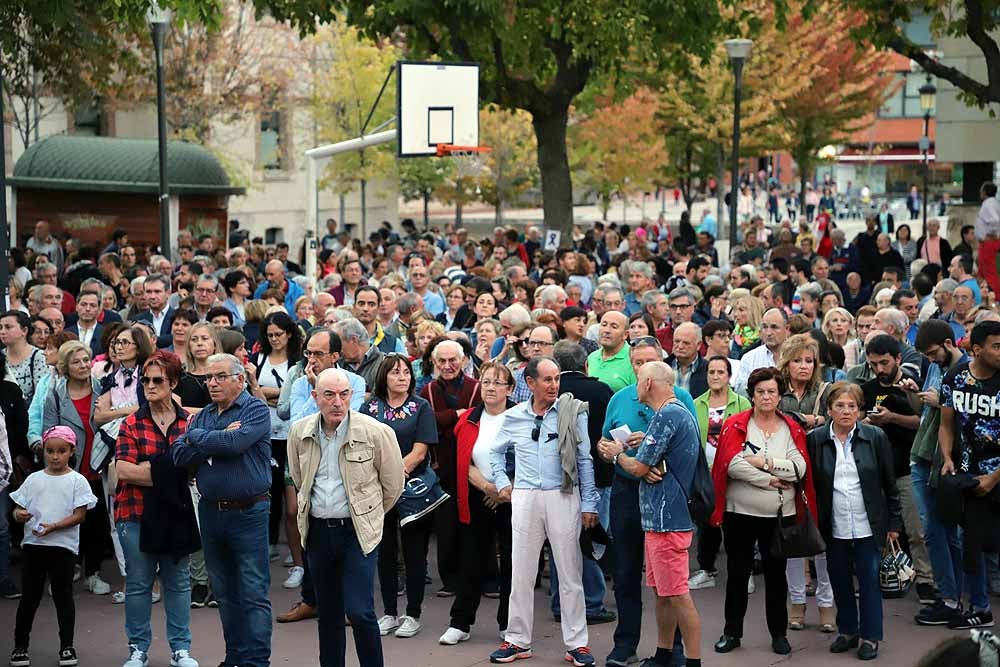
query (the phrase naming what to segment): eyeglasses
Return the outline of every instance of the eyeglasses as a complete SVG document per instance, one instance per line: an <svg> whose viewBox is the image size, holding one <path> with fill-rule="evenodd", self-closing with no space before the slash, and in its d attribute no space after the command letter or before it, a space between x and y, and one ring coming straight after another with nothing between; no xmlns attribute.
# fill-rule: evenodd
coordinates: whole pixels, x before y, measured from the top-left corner
<svg viewBox="0 0 1000 667"><path fill-rule="evenodd" d="M112 347L124 347L130 345L135 345L134 341L126 339L116 339L111 343Z"/></svg>
<svg viewBox="0 0 1000 667"><path fill-rule="evenodd" d="M162 384L166 381L166 378L162 376L151 377L149 376L143 376L140 380L141 384L145 386L151 384L157 385L158 386Z"/></svg>
<svg viewBox="0 0 1000 667"><path fill-rule="evenodd" d="M209 384L214 380L216 382L220 384L224 382L229 377L241 376L241 373L220 373L218 374L208 375L206 379L206 383Z"/></svg>
<svg viewBox="0 0 1000 667"><path fill-rule="evenodd" d="M329 355L332 352L326 351L312 350L306 349L302 351L302 355L305 359L316 358L321 358Z"/></svg>
<svg viewBox="0 0 1000 667"><path fill-rule="evenodd" d="M539 440L541 427L542 426L543 416L536 416L535 419L534 427L531 433L531 439L536 442Z"/></svg>
<svg viewBox="0 0 1000 667"><path fill-rule="evenodd" d="M506 387L510 385L510 383L505 381L493 380L482 380L480 383L481 386L485 388L494 387Z"/></svg>
<svg viewBox="0 0 1000 667"><path fill-rule="evenodd" d="M543 347L552 346L555 344L552 342L532 340L521 340L521 345L525 347L536 347L540 348Z"/></svg>
<svg viewBox="0 0 1000 667"><path fill-rule="evenodd" d="M209 294L214 293L218 290L210 288L196 288L195 292L202 294Z"/></svg>
<svg viewBox="0 0 1000 667"><path fill-rule="evenodd" d="M672 310L678 310L690 308L693 308L693 304L687 303L689 304L670 304L669 307Z"/></svg>

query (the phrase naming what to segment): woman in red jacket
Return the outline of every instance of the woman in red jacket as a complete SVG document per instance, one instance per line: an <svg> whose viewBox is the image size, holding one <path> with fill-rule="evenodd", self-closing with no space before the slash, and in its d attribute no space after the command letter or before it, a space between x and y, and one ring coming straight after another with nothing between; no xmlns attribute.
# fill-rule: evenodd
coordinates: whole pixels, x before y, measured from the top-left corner
<svg viewBox="0 0 1000 667"><path fill-rule="evenodd" d="M481 597L482 585L486 576L488 559L495 558L495 542L500 552L500 591L497 618L500 631L506 630L511 582L511 505L502 500L497 493L489 460L489 452L503 423L505 411L514 404L509 400L514 388L514 379L510 370L498 362L486 362L481 368L479 388L483 403L462 413L454 430L457 441L456 469L459 528L459 555L460 569L458 590L450 612L451 624L439 640L440 644L451 645L468 640Z"/></svg>
<svg viewBox="0 0 1000 667"><path fill-rule="evenodd" d="M785 389L783 376L775 367L754 370L746 383L753 409L732 416L723 424L712 472L717 504L710 523L722 526L728 566L724 632L714 647L716 652L727 653L740 646L748 600L748 582L751 575L755 544L761 554L765 581L766 618L772 641L772 649L776 654L786 655L792 651L786 636L788 617L787 604L786 558L775 558L770 552L771 541L778 524L777 515L780 507L782 517L794 516L796 511L794 484L797 480L805 486L809 507L815 517L815 496L805 434L796 421L776 410Z"/></svg>

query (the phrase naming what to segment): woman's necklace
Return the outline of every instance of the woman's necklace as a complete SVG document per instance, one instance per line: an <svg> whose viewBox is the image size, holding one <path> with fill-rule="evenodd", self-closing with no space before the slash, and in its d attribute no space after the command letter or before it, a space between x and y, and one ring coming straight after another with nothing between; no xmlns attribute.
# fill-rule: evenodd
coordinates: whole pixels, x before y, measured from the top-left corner
<svg viewBox="0 0 1000 667"><path fill-rule="evenodd" d="M175 413L173 409L171 408L162 413L158 414L151 409L151 415L153 416L154 420L161 428L165 429L173 420Z"/></svg>

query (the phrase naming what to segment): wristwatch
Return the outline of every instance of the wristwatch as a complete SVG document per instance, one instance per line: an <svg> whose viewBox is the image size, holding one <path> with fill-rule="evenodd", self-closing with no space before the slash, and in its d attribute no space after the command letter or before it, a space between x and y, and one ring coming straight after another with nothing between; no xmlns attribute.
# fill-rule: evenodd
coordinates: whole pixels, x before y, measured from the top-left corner
<svg viewBox="0 0 1000 667"><path fill-rule="evenodd" d="M624 452L617 452L612 458L612 463L616 465L617 465L618 460L619 456Z"/></svg>
<svg viewBox="0 0 1000 667"><path fill-rule="evenodd" d="M765 458L763 463L762 470L768 473L770 469L770 465L768 463L767 459Z"/></svg>

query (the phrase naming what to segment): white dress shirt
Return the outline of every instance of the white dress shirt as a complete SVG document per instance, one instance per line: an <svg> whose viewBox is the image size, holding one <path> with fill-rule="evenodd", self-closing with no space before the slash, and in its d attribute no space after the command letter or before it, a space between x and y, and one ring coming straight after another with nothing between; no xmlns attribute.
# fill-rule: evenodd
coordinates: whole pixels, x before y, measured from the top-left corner
<svg viewBox="0 0 1000 667"><path fill-rule="evenodd" d="M776 364L774 355L769 348L762 344L746 353L741 359L741 364L739 369L736 374L736 379L733 385L736 390L743 395L747 395L747 380L752 372L760 368L774 367Z"/></svg>
<svg viewBox="0 0 1000 667"><path fill-rule="evenodd" d="M319 428L321 452L320 462L315 475L311 492L311 516L321 519L351 518L345 487L339 464L339 453L346 440L349 429L349 413L335 431L332 437L327 435L320 422Z"/></svg>
<svg viewBox="0 0 1000 667"><path fill-rule="evenodd" d="M97 325L95 321L89 329L85 329L82 322L78 322L77 328L78 328L78 340L89 348L95 332Z"/></svg>
<svg viewBox="0 0 1000 667"><path fill-rule="evenodd" d="M152 320L152 324L157 336L160 336L171 332L163 332L162 329L164 323L169 309L169 305L158 313L151 311Z"/></svg>
<svg viewBox="0 0 1000 667"><path fill-rule="evenodd" d="M853 440L857 427L855 426L848 435L845 441L841 442L831 427L831 435L836 451L836 464L833 487L832 514L832 534L835 539L859 539L872 536L873 532L867 516L861 484L853 454Z"/></svg>

